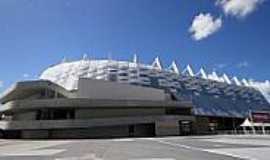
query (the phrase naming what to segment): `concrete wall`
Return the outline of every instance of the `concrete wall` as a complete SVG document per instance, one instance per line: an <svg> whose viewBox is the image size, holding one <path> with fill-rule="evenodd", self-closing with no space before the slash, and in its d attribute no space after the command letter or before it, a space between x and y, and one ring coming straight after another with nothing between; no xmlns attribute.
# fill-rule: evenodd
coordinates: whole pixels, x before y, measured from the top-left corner
<svg viewBox="0 0 270 160"><path fill-rule="evenodd" d="M78 88L78 98L102 99L123 100L144 100L161 101L165 100L165 94L163 90L151 88L136 86L127 84L123 84L114 82L103 81L101 80L83 79L79 79Z"/></svg>
<svg viewBox="0 0 270 160"><path fill-rule="evenodd" d="M209 132L209 121L208 117L196 117L196 120L193 127L195 133L200 134L208 134Z"/></svg>
<svg viewBox="0 0 270 160"><path fill-rule="evenodd" d="M131 108L123 109L125 108L120 108L118 109L77 109L75 112L75 118L78 119L83 119L100 118L119 117L139 116L156 115L164 115L165 113L165 109L161 108L144 108L146 109L140 108Z"/></svg>
<svg viewBox="0 0 270 160"><path fill-rule="evenodd" d="M9 121L0 121L0 128L9 134L11 138L64 138L92 138L115 137L140 136L166 136L179 135L179 121L186 120L193 121L195 117L189 116L179 116L159 115L157 116L136 116L108 118L76 119L78 120L45 120ZM17 137L17 131L21 132L21 136ZM131 135L131 129L133 133Z"/></svg>
<svg viewBox="0 0 270 160"><path fill-rule="evenodd" d="M43 80L38 80L34 81L24 81L18 82L4 92L0 97L0 103L5 103L9 101L23 99L27 98L39 93L43 90L46 89L58 92L66 97L71 98L76 98L77 94L76 92L72 92L68 91L62 87L49 81Z"/></svg>
<svg viewBox="0 0 270 160"><path fill-rule="evenodd" d="M166 120L162 121L158 121L155 123L156 127L155 129L156 131L156 135L159 136L173 136L178 135L180 134L179 125L179 121L177 120Z"/></svg>
<svg viewBox="0 0 270 160"><path fill-rule="evenodd" d="M104 118L87 119L57 120L39 120L17 121L0 121L0 129L5 130L24 130L45 129L55 129L76 128L85 128L103 126L114 126L123 125L142 124L146 124L158 122L163 121L171 121L173 122L183 120L194 121L194 117L190 116L166 116L162 115L162 116L158 115L160 116L150 116L126 117Z"/></svg>
<svg viewBox="0 0 270 160"><path fill-rule="evenodd" d="M44 139L49 138L49 131L47 130L25 130L21 131L21 138L26 139Z"/></svg>
<svg viewBox="0 0 270 160"><path fill-rule="evenodd" d="M31 120L35 120L36 118L36 111L31 111L29 112L17 113L13 116L13 120L25 120L23 121Z"/></svg>
<svg viewBox="0 0 270 160"><path fill-rule="evenodd" d="M132 135L129 130L131 125L114 126L100 127L94 127L82 129L62 129L42 130L22 130L21 132L21 136L19 137L26 139L41 139L52 138L56 139L67 138L95 138L124 137L131 137L136 136L134 137L150 136L154 136L155 132L154 123L152 124L140 124L132 125L134 128L134 132Z"/></svg>
<svg viewBox="0 0 270 160"><path fill-rule="evenodd" d="M134 125L134 135L132 136L138 137L153 136L157 135L156 134L155 123L151 123L147 124L138 124Z"/></svg>
<svg viewBox="0 0 270 160"><path fill-rule="evenodd" d="M107 127L96 127L85 129L62 129L50 130L50 138L90 138L99 138L118 137L128 137L128 126L109 126Z"/></svg>

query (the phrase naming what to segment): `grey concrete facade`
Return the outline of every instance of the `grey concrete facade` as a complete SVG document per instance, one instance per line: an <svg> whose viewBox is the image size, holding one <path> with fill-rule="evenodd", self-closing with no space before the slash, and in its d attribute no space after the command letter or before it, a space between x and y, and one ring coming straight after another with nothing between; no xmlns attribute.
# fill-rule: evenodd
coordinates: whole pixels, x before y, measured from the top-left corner
<svg viewBox="0 0 270 160"><path fill-rule="evenodd" d="M138 86L134 86L127 84L117 83L108 81L99 80L95 80L83 78L84 79L79 79L78 88L78 92L77 96L78 98L99 99L122 100L138 100L159 101L164 101L165 99L165 95L163 90L153 88L149 88ZM91 85L88 84L91 83Z"/></svg>
<svg viewBox="0 0 270 160"><path fill-rule="evenodd" d="M170 100L163 90L133 86L125 84L121 84L87 79L80 79L78 89L79 90L69 91L49 81L38 81L20 82L15 85L4 93L0 99L1 104L0 111L1 117L0 128L4 135L8 137L23 138L92 138L115 137L142 136L156 136L181 135L181 121L194 122L195 118L192 115L192 103L184 101L183 102Z"/></svg>

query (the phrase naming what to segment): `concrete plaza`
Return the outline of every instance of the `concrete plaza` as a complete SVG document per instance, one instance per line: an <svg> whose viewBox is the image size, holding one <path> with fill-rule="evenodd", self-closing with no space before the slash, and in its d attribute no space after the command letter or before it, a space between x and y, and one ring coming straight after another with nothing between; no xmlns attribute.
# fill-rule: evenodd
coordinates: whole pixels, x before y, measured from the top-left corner
<svg viewBox="0 0 270 160"><path fill-rule="evenodd" d="M256 160L268 160L270 155L270 136L255 136L257 135L233 136L224 135L220 136L203 136L175 137L153 138L137 138L115 139L91 139L69 140L0 140L0 160L78 160L218 160L216 159L229 160L245 159Z"/></svg>

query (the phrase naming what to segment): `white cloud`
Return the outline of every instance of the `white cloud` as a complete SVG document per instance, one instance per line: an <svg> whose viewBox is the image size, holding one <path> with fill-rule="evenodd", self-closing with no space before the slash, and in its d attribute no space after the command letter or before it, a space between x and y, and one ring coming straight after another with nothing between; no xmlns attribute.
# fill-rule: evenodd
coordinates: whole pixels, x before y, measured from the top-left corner
<svg viewBox="0 0 270 160"><path fill-rule="evenodd" d="M220 69L222 69L228 66L227 64L216 64L215 66Z"/></svg>
<svg viewBox="0 0 270 160"><path fill-rule="evenodd" d="M29 74L25 73L23 74L23 78L29 78L31 76Z"/></svg>
<svg viewBox="0 0 270 160"><path fill-rule="evenodd" d="M249 63L246 61L244 61L237 64L238 69L239 68L245 68L249 66Z"/></svg>
<svg viewBox="0 0 270 160"><path fill-rule="evenodd" d="M222 19L220 18L216 18L216 19L209 13L205 14L201 13L200 14L194 17L191 27L190 26L189 31L192 35L192 38L195 40L201 40L205 38L206 38L212 34L216 32L221 28L222 24Z"/></svg>
<svg viewBox="0 0 270 160"><path fill-rule="evenodd" d="M0 88L2 88L4 84L4 82L0 80Z"/></svg>
<svg viewBox="0 0 270 160"><path fill-rule="evenodd" d="M264 2L264 0L217 0L216 3L217 5L222 7L223 10L226 15L230 15L238 17L244 17L253 12L258 6L260 4Z"/></svg>

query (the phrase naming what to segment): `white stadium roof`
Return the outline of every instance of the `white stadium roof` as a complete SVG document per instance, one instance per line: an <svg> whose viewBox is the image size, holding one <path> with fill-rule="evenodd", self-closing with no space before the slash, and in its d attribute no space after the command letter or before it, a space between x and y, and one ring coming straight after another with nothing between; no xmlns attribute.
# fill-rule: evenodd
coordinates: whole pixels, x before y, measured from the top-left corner
<svg viewBox="0 0 270 160"><path fill-rule="evenodd" d="M40 79L49 80L69 90L72 90L77 88L78 79L81 77L88 78L86 77L91 77L92 72L107 65L113 65L125 67L126 66L131 68L135 68L139 67L140 68L157 69L163 71L169 71L179 75L180 74L193 77L199 77L204 79L226 83L226 84L230 85L234 84L240 86L252 87L260 91L267 99L270 103L270 85L269 81L262 82L258 82L250 80L244 79L240 79L235 76L231 78L225 74L219 75L215 72L208 74L202 67L198 72L194 72L191 65L187 65L181 72L174 60L169 67L164 69L160 60L159 57L156 57L151 65L143 64L139 63L136 55L134 55L133 61L118 61L109 59L103 60L89 60L85 54L82 60L67 62L66 59L59 64L50 67L43 71L44 72L40 75Z"/></svg>

